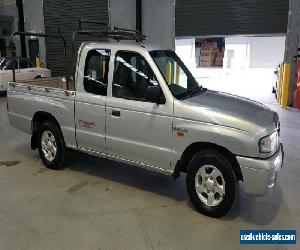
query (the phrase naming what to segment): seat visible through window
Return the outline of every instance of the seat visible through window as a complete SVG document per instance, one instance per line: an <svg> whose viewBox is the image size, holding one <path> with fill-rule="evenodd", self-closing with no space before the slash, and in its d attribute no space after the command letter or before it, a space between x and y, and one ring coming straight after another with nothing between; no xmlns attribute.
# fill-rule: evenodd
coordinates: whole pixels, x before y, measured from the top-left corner
<svg viewBox="0 0 300 250"><path fill-rule="evenodd" d="M96 49L98 50L93 50L89 51L86 60L85 68L84 73L84 89L86 92L98 95L106 96L107 94L108 77L109 65L110 55L110 51L106 50Z"/></svg>
<svg viewBox="0 0 300 250"><path fill-rule="evenodd" d="M133 52L121 51L116 54L115 65L115 69L113 83L113 96L116 97L135 100L142 101L147 101L146 95L147 93L147 89L149 86L158 85L157 80L151 68L147 62L142 56L137 53Z"/></svg>

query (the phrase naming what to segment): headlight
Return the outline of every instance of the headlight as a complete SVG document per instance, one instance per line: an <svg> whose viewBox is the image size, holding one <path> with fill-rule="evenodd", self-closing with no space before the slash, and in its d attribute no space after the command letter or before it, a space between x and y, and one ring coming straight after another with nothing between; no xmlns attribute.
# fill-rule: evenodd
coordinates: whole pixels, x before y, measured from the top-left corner
<svg viewBox="0 0 300 250"><path fill-rule="evenodd" d="M279 145L279 141L278 132L276 131L270 135L262 138L259 143L260 153L270 153L274 151L278 146Z"/></svg>

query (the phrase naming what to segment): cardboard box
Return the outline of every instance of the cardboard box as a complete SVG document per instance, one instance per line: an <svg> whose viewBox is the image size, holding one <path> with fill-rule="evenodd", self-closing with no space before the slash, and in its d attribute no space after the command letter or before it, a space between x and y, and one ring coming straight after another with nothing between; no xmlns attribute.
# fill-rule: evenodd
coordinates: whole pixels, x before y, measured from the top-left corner
<svg viewBox="0 0 300 250"><path fill-rule="evenodd" d="M215 62L215 56L205 56L203 57L204 56L200 57L200 67L209 67L214 66Z"/></svg>
<svg viewBox="0 0 300 250"><path fill-rule="evenodd" d="M215 57L218 55L215 53L200 53L200 59L203 57Z"/></svg>
<svg viewBox="0 0 300 250"><path fill-rule="evenodd" d="M205 48L217 48L218 47L217 42L206 42L202 43L202 46L200 47Z"/></svg>
<svg viewBox="0 0 300 250"><path fill-rule="evenodd" d="M210 67L214 66L214 62L212 61L201 61L200 63L200 67Z"/></svg>
<svg viewBox="0 0 300 250"><path fill-rule="evenodd" d="M200 51L202 55L203 54L214 54L218 52L218 49L217 48L209 47L202 47Z"/></svg>
<svg viewBox="0 0 300 250"><path fill-rule="evenodd" d="M222 57L224 57L224 51L219 51L217 54L217 56Z"/></svg>
<svg viewBox="0 0 300 250"><path fill-rule="evenodd" d="M202 42L201 49L201 53L203 54L216 53L220 50L218 50L217 42L204 42L203 44Z"/></svg>
<svg viewBox="0 0 300 250"><path fill-rule="evenodd" d="M223 61L216 61L215 64L216 67L223 67Z"/></svg>
<svg viewBox="0 0 300 250"><path fill-rule="evenodd" d="M223 57L217 57L215 61L215 66L223 66Z"/></svg>
<svg viewBox="0 0 300 250"><path fill-rule="evenodd" d="M215 60L216 58L216 54L214 53L210 53L212 54L200 54L200 61L203 60Z"/></svg>

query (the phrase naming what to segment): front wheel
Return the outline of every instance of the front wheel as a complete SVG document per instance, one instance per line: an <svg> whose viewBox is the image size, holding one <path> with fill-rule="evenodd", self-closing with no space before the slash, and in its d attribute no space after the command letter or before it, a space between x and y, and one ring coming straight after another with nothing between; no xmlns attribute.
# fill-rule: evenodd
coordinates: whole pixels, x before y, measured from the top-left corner
<svg viewBox="0 0 300 250"><path fill-rule="evenodd" d="M230 163L225 155L215 150L209 149L200 151L193 157L189 165L186 179L187 189L191 202L198 211L205 215L212 217L222 217L230 210L234 203L236 192L236 178Z"/></svg>
<svg viewBox="0 0 300 250"><path fill-rule="evenodd" d="M51 121L46 121L41 124L38 130L37 134L38 146L40 157L45 166L51 169L57 170L62 169L65 160L66 150L65 143L61 132L59 126L55 122Z"/></svg>

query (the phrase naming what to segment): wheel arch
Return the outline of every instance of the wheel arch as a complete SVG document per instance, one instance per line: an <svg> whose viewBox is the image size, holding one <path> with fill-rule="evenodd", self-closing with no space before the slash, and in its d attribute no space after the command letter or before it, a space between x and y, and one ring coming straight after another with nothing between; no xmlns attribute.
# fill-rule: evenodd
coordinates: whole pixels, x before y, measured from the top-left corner
<svg viewBox="0 0 300 250"><path fill-rule="evenodd" d="M36 149L38 144L37 141L37 132L40 125L45 121L53 121L59 128L61 132L61 130L60 126L56 118L50 113L43 111L39 111L35 113L32 119L31 126L31 130L32 134L31 139L31 148L32 150Z"/></svg>
<svg viewBox="0 0 300 250"><path fill-rule="evenodd" d="M197 142L190 144L184 151L180 159L177 163L174 172L173 177L176 178L179 176L180 172L187 172L187 168L189 163L192 158L199 150L206 149L213 149L218 151L224 154L230 162L233 168L233 170L236 176L237 180L243 180L243 178L241 170L235 155L227 149L219 145L213 143L205 142Z"/></svg>

